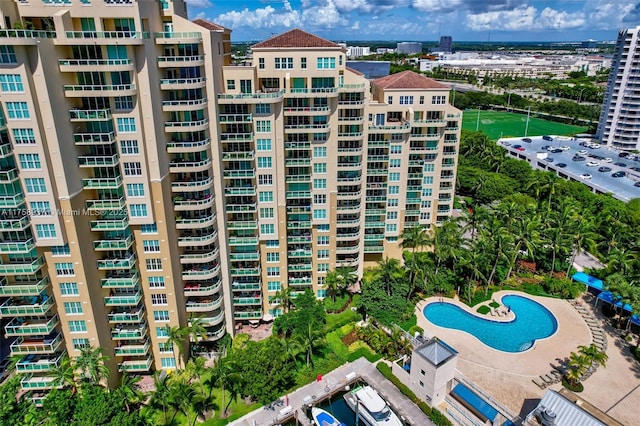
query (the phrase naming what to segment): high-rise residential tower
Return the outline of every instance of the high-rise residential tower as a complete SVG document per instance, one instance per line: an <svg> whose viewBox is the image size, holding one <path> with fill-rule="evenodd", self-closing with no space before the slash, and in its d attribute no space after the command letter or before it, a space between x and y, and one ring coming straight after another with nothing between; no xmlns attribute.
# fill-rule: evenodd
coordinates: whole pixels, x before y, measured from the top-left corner
<svg viewBox="0 0 640 426"><path fill-rule="evenodd" d="M640 150L640 71L638 65L640 61L640 26L630 29L626 29L619 32L601 112L598 125L597 134L601 143L623 150Z"/></svg>
<svg viewBox="0 0 640 426"><path fill-rule="evenodd" d="M195 318L206 327L208 342L233 332L235 324L271 319L282 312L276 294L289 287L293 296L309 288L319 297L325 297L324 275L338 266L351 266L356 272L385 256L400 257L400 234L405 227L436 224L451 215L461 114L449 104L449 88L410 71L370 81L346 66L345 48L301 30L293 30L252 46L252 65L231 65L230 30L204 20L188 21L183 1L115 0L13 0L0 3L3 25L0 34L0 316L12 355L23 356L17 367L24 389L40 392L60 385L51 374L65 352L75 358L83 347L102 347L114 371L142 372L180 367L178 352L170 342L167 328L184 327Z"/></svg>

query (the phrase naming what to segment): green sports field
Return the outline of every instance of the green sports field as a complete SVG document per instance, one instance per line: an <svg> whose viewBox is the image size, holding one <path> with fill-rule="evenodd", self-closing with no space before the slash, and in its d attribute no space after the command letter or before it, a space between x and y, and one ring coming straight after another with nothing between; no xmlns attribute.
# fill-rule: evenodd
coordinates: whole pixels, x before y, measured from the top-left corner
<svg viewBox="0 0 640 426"><path fill-rule="evenodd" d="M488 135L491 139L496 140L502 137L521 137L525 135L525 130L527 118L526 113L525 115L509 112L502 112L481 110L478 129ZM532 113L530 117L527 136L554 135L572 135L578 133L584 133L587 127L574 126L535 118ZM475 131L478 121L478 109L473 110L465 110L463 114L463 129Z"/></svg>

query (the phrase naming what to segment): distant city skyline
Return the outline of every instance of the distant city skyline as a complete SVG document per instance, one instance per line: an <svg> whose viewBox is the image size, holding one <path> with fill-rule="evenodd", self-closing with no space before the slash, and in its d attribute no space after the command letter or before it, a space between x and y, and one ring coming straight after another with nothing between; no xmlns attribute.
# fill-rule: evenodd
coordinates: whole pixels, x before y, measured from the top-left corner
<svg viewBox="0 0 640 426"><path fill-rule="evenodd" d="M205 18L233 30L232 41L253 41L262 40L293 28L300 28L328 39L339 41L358 40L427 41L437 41L441 35L451 35L454 42L471 41L507 42L512 41L579 41L589 39L600 41L615 41L619 29L636 27L640 22L640 5L623 0L567 0L535 0L531 1L513 0L261 0L186 0L190 19Z"/></svg>

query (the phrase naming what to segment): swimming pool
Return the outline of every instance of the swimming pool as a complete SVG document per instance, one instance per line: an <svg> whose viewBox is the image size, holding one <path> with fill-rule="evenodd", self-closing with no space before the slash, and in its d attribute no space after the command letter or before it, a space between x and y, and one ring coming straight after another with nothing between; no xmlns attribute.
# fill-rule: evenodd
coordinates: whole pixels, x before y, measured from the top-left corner
<svg viewBox="0 0 640 426"><path fill-rule="evenodd" d="M504 305L509 306L515 315L515 319L509 322L503 322L493 321L470 313L453 304L446 302L436 302L428 304L423 311L425 318L432 323L438 326L460 330L471 334L487 345L498 350L515 353L525 351L531 348L537 339L543 339L552 335L557 331L558 325L556 318L549 310L539 303L529 298L516 295L502 296L501 300Z"/></svg>

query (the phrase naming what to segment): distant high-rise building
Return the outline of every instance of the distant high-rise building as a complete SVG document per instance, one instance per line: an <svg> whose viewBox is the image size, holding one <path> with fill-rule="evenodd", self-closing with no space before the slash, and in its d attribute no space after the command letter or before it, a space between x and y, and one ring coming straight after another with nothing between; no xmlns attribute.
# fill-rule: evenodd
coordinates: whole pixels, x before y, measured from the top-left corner
<svg viewBox="0 0 640 426"><path fill-rule="evenodd" d="M397 44L397 53L408 54L414 54L421 53L422 51L422 43L418 42L400 42L398 43Z"/></svg>
<svg viewBox="0 0 640 426"><path fill-rule="evenodd" d="M637 64L640 60L640 26L630 29L626 29L619 32L599 121L597 133L601 143L625 150L640 150L640 77Z"/></svg>
<svg viewBox="0 0 640 426"><path fill-rule="evenodd" d="M438 51L443 52L451 52L452 50L452 37L450 36L441 36L438 48Z"/></svg>
<svg viewBox="0 0 640 426"><path fill-rule="evenodd" d="M351 46L347 47L347 57L351 59L370 55L371 53L370 47L354 46Z"/></svg>

